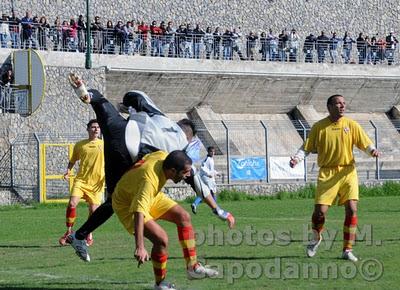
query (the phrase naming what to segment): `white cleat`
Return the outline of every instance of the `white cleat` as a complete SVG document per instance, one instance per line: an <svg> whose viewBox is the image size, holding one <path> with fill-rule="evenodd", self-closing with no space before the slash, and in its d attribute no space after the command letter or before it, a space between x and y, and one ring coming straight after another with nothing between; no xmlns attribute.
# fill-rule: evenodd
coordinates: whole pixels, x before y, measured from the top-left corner
<svg viewBox="0 0 400 290"><path fill-rule="evenodd" d="M196 267L187 270L187 276L189 280L199 279L203 279L209 277L215 277L219 274L217 270L212 269L207 266L204 266L199 263L195 266Z"/></svg>
<svg viewBox="0 0 400 290"><path fill-rule="evenodd" d="M346 250L344 251L343 251L342 255L342 259L348 260L353 262L357 262L358 260L358 259L353 253L351 250Z"/></svg>
<svg viewBox="0 0 400 290"><path fill-rule="evenodd" d="M85 239L81 240L76 239L75 234L74 232L73 234L72 234L68 236L68 242L74 249L79 258L86 262L90 262L90 257L87 248L86 241Z"/></svg>
<svg viewBox="0 0 400 290"><path fill-rule="evenodd" d="M175 285L171 283L165 282L167 281L162 281L159 285L155 284L154 286L154 290L175 290L177 289Z"/></svg>
<svg viewBox="0 0 400 290"><path fill-rule="evenodd" d="M87 104L89 104L91 100L90 96L87 90L85 85L78 75L74 74L75 73L71 73L68 75L68 79L70 84L74 90L76 94L80 99L83 102Z"/></svg>
<svg viewBox="0 0 400 290"><path fill-rule="evenodd" d="M321 235L319 241L315 240L310 241L306 248L306 252L308 257L314 257L316 255L317 251L318 248L321 243L322 239L322 237Z"/></svg>

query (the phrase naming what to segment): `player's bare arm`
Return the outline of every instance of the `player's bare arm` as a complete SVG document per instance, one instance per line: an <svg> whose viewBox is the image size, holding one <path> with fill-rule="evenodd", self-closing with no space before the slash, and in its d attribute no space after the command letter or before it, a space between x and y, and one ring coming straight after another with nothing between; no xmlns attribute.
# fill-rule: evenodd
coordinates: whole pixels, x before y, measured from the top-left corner
<svg viewBox="0 0 400 290"><path fill-rule="evenodd" d="M134 213L135 227L135 242L136 246L134 255L136 260L138 261L138 266L140 266L144 262L149 260L149 255L147 251L144 246L144 220L143 213L137 212Z"/></svg>

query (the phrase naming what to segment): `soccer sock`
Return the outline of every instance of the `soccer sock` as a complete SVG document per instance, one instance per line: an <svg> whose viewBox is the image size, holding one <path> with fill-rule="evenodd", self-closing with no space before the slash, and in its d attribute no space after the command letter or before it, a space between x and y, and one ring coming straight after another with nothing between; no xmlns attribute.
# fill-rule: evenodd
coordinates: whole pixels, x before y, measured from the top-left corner
<svg viewBox="0 0 400 290"><path fill-rule="evenodd" d="M357 226L358 220L357 216L346 216L344 223L343 230L343 251L347 250L351 250L354 243L355 243L356 233Z"/></svg>
<svg viewBox="0 0 400 290"><path fill-rule="evenodd" d="M194 232L192 227L191 225L189 226L177 226L178 236L183 252L184 258L186 262L187 268L195 268L193 267L197 265L197 258Z"/></svg>
<svg viewBox="0 0 400 290"><path fill-rule="evenodd" d="M66 210L66 226L69 228L73 227L76 217L76 208L68 206Z"/></svg>
<svg viewBox="0 0 400 290"><path fill-rule="evenodd" d="M155 281L157 285L165 279L167 271L167 262L168 256L167 254L159 253L152 253L151 256L155 278Z"/></svg>
<svg viewBox="0 0 400 290"><path fill-rule="evenodd" d="M195 204L197 206L202 202L202 198L198 197L196 197L195 201L192 203Z"/></svg>
<svg viewBox="0 0 400 290"><path fill-rule="evenodd" d="M312 219L312 229L316 239L320 240L320 236L324 226L325 220L325 216L323 215L319 215L313 214Z"/></svg>

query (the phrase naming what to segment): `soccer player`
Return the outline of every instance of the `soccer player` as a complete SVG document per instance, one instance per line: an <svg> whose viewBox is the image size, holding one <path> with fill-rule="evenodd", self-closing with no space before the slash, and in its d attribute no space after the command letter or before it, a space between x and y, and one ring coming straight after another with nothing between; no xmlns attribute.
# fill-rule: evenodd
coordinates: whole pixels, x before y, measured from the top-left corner
<svg viewBox="0 0 400 290"><path fill-rule="evenodd" d="M203 162L202 163L200 170L200 175L203 181L210 189L211 194L214 200L216 201L216 197L217 189L216 185L215 176L218 176L219 174L215 169L213 156L215 155L215 149L212 145L207 148L207 156ZM197 213L197 208L203 199L197 196L195 200L191 205L192 212L195 214Z"/></svg>
<svg viewBox="0 0 400 290"><path fill-rule="evenodd" d="M219 275L216 270L201 265L197 260L194 231L189 213L161 191L168 179L177 183L191 175L192 161L184 151L176 150L168 154L162 151L152 152L136 163L132 169L125 173L116 186L112 199L112 204L116 214L127 231L134 236L136 246L134 255L139 264L143 263L151 258L155 279L154 289L176 289L175 286L165 281L167 269L168 249L168 236L165 230L155 221L164 220L176 224L180 243L186 263L188 279L199 279ZM153 244L150 256L144 245L144 236Z"/></svg>
<svg viewBox="0 0 400 290"><path fill-rule="evenodd" d="M64 179L68 180L70 176L70 173L76 162L79 161L79 170L74 181L68 205L66 211L66 221L67 231L59 240L59 245L66 245L66 242L68 235L72 234L72 230L76 217L76 208L81 198L85 199L88 204L90 215L96 210L101 203L104 190L105 173L104 172L104 149L103 140L99 139L100 132L100 128L96 119L91 119L87 125L88 139L82 140L76 143L73 150L73 153L68 164L66 173L64 175ZM92 234L89 233L86 237L86 243L90 246L93 242Z"/></svg>
<svg viewBox="0 0 400 290"><path fill-rule="evenodd" d="M355 241L355 236L357 225L357 204L359 197L358 179L353 154L353 145L373 157L377 157L381 154L375 147L370 139L365 132L357 122L344 116L346 105L343 95L333 95L327 99L327 108L330 115L314 124L308 137L304 144L292 158L291 156L290 165L293 169L308 153L318 153L318 166L320 167L316 190L314 211L312 215L312 221L313 237L306 249L308 257L314 257L322 239L321 233L323 229L327 212L329 208L338 196L339 205L345 205L345 217L343 231L343 247L342 258L351 261L356 262L358 259L352 251L352 247Z"/></svg>
<svg viewBox="0 0 400 290"><path fill-rule="evenodd" d="M85 237L112 216L113 212L111 197L117 183L122 176L132 165L146 154L159 150L169 152L179 149L190 151L193 147L194 136L196 132L193 124L190 120L184 119L176 123L167 118L157 107L145 93L138 91L131 91L125 94L121 108L130 113L129 120L124 119L107 99L97 90L87 90L82 80L74 74L69 74L69 80L77 95L83 102L92 106L103 134L105 155L105 170L108 198L69 239L77 254L83 261L91 261L84 242ZM201 180L199 174L194 173L184 180L190 184L197 194L202 197L216 215L221 219L227 221L229 227L233 227L235 223L233 215L219 207L211 196L210 191Z"/></svg>

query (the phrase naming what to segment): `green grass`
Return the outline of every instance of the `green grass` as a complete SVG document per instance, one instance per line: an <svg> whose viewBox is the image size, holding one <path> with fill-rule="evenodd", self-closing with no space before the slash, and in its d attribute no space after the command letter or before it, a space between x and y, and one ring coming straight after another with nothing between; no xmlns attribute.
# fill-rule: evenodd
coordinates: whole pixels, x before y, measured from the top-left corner
<svg viewBox="0 0 400 290"><path fill-rule="evenodd" d="M398 274L400 235L399 218L400 198L391 196L363 197L359 205L359 222L361 230L367 233L365 240L356 242L355 253L362 259L356 265L339 259L342 245L342 227L344 211L342 207L332 207L328 214L325 237L317 256L311 259L305 257L303 240L313 207L313 200L292 198L245 200L239 193L231 201L221 201L221 205L234 213L237 220L237 228L228 232L226 225L214 217L205 205L200 205L198 214L193 217L193 223L198 233L198 255L200 260L217 268L222 272L219 278L199 281L186 280L184 265L175 227L170 224L162 223L170 238L168 269L168 280L176 283L179 289L374 289L398 289L400 278ZM152 267L150 261L139 268L133 257L134 242L114 217L95 232L95 243L90 249L92 262L84 263L75 256L71 247L58 247L57 240L64 233L65 205L33 205L29 207L0 207L0 288L15 289L41 289L45 288L60 289L70 288L81 289L152 289L153 281ZM359 274L362 267L371 272L378 268L366 264L374 259L383 265L383 275L376 281L368 282ZM86 207L80 206L78 210L78 223L86 217ZM314 267L309 276L304 269L308 267ZM189 212L189 203L182 204ZM145 244L150 251L150 242ZM336 276L332 270L339 270Z"/></svg>

